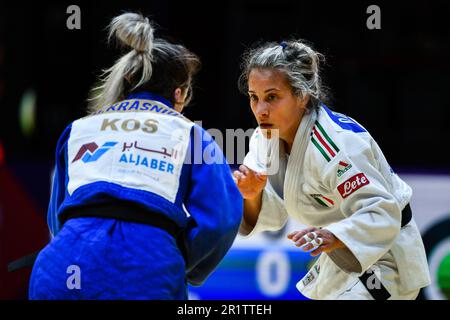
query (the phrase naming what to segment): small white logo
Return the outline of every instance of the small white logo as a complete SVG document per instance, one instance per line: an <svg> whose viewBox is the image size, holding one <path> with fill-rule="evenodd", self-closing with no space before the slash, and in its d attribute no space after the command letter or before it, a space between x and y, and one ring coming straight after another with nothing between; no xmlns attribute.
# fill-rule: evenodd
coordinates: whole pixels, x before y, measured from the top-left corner
<svg viewBox="0 0 450 320"><path fill-rule="evenodd" d="M367 9L366 13L371 14L367 19L366 24L368 29L370 30L377 29L381 29L381 10L379 6L375 5L370 5Z"/></svg>
<svg viewBox="0 0 450 320"><path fill-rule="evenodd" d="M66 13L71 15L67 18L66 25L69 30L71 30L75 29L80 30L81 28L81 10L79 6L75 5L71 5L67 7Z"/></svg>
<svg viewBox="0 0 450 320"><path fill-rule="evenodd" d="M66 285L69 290L73 290L75 289L80 290L81 288L81 270L79 266L77 265L71 265L67 267L66 273L71 275L67 278Z"/></svg>
<svg viewBox="0 0 450 320"><path fill-rule="evenodd" d="M372 274L367 278L366 285L367 283L367 288L371 290L372 289L381 289L381 281L380 283L381 274L380 269L376 266L372 266L366 271L368 274Z"/></svg>

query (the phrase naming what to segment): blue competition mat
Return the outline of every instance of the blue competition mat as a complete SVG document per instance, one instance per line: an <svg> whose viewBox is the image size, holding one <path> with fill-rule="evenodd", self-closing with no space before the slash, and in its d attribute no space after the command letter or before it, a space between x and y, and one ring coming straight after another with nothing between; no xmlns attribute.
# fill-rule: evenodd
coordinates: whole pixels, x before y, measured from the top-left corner
<svg viewBox="0 0 450 320"><path fill-rule="evenodd" d="M232 248L218 267L202 286L197 287L189 286L189 298L201 300L226 300L230 299L235 300L263 300L268 299L279 300L303 300L307 299L296 289L295 285L306 273L309 266L313 261L309 254L294 250L283 248L254 249L252 248Z"/></svg>

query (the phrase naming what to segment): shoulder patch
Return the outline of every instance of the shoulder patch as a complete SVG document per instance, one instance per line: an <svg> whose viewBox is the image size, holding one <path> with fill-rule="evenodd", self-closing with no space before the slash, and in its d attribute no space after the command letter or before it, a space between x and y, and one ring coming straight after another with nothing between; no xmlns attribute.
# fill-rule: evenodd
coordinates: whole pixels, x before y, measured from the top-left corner
<svg viewBox="0 0 450 320"><path fill-rule="evenodd" d="M322 125L317 121L314 126L311 132L311 140L313 144L319 151L329 163L336 155L340 150L324 129Z"/></svg>
<svg viewBox="0 0 450 320"><path fill-rule="evenodd" d="M364 132L368 131L360 125L354 120L352 118L340 113L332 111L327 107L325 105L321 105L331 119L332 120L343 129L352 131L356 133Z"/></svg>

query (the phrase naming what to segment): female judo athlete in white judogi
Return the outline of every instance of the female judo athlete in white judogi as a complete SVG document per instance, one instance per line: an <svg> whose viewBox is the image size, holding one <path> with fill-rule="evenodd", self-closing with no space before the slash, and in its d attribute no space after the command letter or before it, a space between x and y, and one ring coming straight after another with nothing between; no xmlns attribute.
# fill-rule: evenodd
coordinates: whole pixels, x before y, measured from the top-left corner
<svg viewBox="0 0 450 320"><path fill-rule="evenodd" d="M110 28L110 38L115 38L129 50L107 73L101 87L96 89L89 116L77 120L68 126L58 142L56 153L56 166L48 215L48 222L53 238L38 256L31 275L29 295L30 299L187 299L187 284L200 285L223 258L236 236L242 216L242 198L221 150L204 130L181 115L181 111L190 99L192 79L199 66L198 57L182 46L153 38L153 29L147 18L133 13L126 13L113 19Z"/></svg>
<svg viewBox="0 0 450 320"><path fill-rule="evenodd" d="M322 56L302 41L290 41L279 43L267 43L250 51L244 56L243 71L239 82L241 91L249 95L251 108L259 126L255 131L250 142L250 150L239 170L234 172L235 180L244 198L244 218L239 232L246 237L265 230L275 231L282 228L289 216L310 227L304 230L287 235L297 246L319 258L303 279L298 282L297 287L304 296L314 299L415 299L421 288L429 285L430 279L426 257L420 233L412 216L409 204L412 194L412 189L393 172L377 144L365 128L349 117L331 110L321 102L323 95L319 75L319 61Z"/></svg>

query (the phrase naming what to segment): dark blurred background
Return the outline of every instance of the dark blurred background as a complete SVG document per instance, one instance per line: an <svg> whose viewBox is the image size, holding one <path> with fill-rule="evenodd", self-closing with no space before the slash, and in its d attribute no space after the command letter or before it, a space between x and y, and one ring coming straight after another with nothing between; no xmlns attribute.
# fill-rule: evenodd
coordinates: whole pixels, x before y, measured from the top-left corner
<svg viewBox="0 0 450 320"><path fill-rule="evenodd" d="M87 93L102 69L111 66L120 53L116 48L107 46L105 27L111 18L125 10L138 10L152 18L159 26L158 35L180 41L200 56L204 66L198 77L195 104L186 114L194 120L202 120L205 128L248 128L254 125L246 97L238 93L236 84L239 71L240 56L246 48L259 40L281 40L295 36L309 40L328 58L323 77L334 95L333 108L357 119L374 135L393 165L450 168L449 162L442 152L450 134L450 128L447 124L450 114L450 26L447 20L450 13L450 3L446 1L395 1L379 4L381 9L381 30L368 30L366 25L368 1L352 2L284 0L232 1L149 1L87 1L78 3L81 10L81 30L67 30L67 7L78 1L32 2L12 1L2 2L0 18L1 107L1 135L7 160L27 159L47 161L52 158L56 141L63 128L76 118L84 115ZM21 102L30 90L36 93L35 129L26 136L19 120Z"/></svg>
<svg viewBox="0 0 450 320"><path fill-rule="evenodd" d="M30 2L1 0L0 6L0 166L2 173L0 189L3 205L3 223L0 219L0 243L3 248L2 269L5 262L40 248L46 241L45 215L49 194L50 178L56 142L63 129L73 120L85 114L87 94L101 70L111 66L121 51L107 46L105 27L113 17L127 10L140 11L158 24L157 35L180 42L202 57L203 66L196 83L195 104L184 113L193 120L202 120L204 128L241 128L245 130L255 125L246 97L237 92L237 83L241 53L258 40L279 41L293 37L306 39L328 58L322 75L333 96L330 107L356 119L368 129L378 142L393 167L401 171L450 172L450 163L446 154L450 133L448 122L450 115L450 44L450 1L357 1L303 1L299 0L211 1L76 1ZM23 295L24 274L15 274L16 280L5 280L10 287L0 285L3 298ZM381 30L370 30L366 28L367 6L377 4L381 9ZM72 3L81 8L81 30L67 30L66 21L70 15L65 12ZM29 206L30 218L6 215L6 202ZM35 226L29 224L32 219L36 220Z"/></svg>

